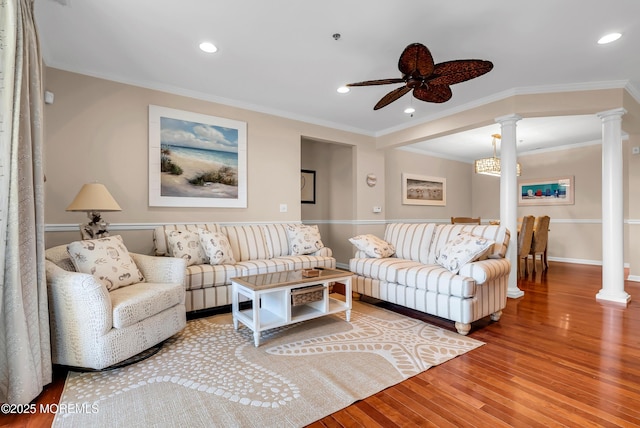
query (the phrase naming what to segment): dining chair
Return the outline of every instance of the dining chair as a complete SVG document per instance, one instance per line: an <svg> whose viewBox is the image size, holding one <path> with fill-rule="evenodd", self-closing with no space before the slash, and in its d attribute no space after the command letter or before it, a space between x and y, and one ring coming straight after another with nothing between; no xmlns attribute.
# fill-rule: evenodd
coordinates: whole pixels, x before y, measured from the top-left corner
<svg viewBox="0 0 640 428"><path fill-rule="evenodd" d="M476 224L480 225L481 223L481 218L479 217L475 218L471 217L451 217L451 223L454 224Z"/></svg>
<svg viewBox="0 0 640 428"><path fill-rule="evenodd" d="M531 247L529 254L533 259L533 273L536 274L536 256L540 255L542 271L548 270L547 252L548 242L548 236L550 217L545 215L537 217L535 221L533 237Z"/></svg>
<svg viewBox="0 0 640 428"><path fill-rule="evenodd" d="M528 276L528 257L530 252L533 239L533 235L535 218L534 216L523 216L521 224L518 234L518 265L517 270L518 278L521 278L521 267L522 261L524 261L525 267L525 276Z"/></svg>

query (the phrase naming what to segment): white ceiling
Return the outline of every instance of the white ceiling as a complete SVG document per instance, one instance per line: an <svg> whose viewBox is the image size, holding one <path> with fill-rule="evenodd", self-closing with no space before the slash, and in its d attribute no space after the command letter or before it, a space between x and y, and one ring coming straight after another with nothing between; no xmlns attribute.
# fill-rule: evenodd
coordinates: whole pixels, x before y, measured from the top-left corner
<svg viewBox="0 0 640 428"><path fill-rule="evenodd" d="M380 135L520 91L535 92L627 86L633 94L640 93L640 62L637 51L640 44L640 0L538 0L534 1L488 0L477 1L461 0L325 0L312 2L296 0L34 0L45 64L56 68L200 98L371 135ZM408 94L381 110L373 111L374 104L397 85L352 88L349 94L337 94L337 87L346 83L372 79L401 77L396 65L403 48L412 42L424 43L431 51L436 63L457 59L482 59L492 61L495 69L484 76L452 86L453 98L444 104L424 103ZM518 123L518 152L559 145L589 142L600 139L600 122L590 117L524 119ZM497 124L412 146L431 153L466 161L491 154L491 134L499 132ZM596 45L597 38L615 30L624 36L612 45ZM202 40L213 41L220 51L207 55L197 48ZM402 111L410 104L417 110L411 118ZM341 33L337 42L331 35Z"/></svg>

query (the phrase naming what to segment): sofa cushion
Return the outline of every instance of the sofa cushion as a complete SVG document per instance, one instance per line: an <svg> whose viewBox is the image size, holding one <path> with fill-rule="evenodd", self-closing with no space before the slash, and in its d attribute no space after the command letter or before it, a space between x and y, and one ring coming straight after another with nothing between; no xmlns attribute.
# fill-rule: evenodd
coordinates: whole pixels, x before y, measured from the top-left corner
<svg viewBox="0 0 640 428"><path fill-rule="evenodd" d="M459 224L440 224L435 228L427 262L427 264L436 264L436 259L439 253L446 244L455 236L464 231L494 241L493 248L487 254L489 258L504 258L509 244L510 235L508 230L504 226L496 225L481 225Z"/></svg>
<svg viewBox="0 0 640 428"><path fill-rule="evenodd" d="M77 272L91 274L110 291L132 284L144 281L144 277L133 260L119 235L89 240L76 241L68 244L67 250Z"/></svg>
<svg viewBox="0 0 640 428"><path fill-rule="evenodd" d="M222 232L214 232L201 229L198 232L200 244L204 250L205 256L205 263L208 263L212 265L231 264L236 264L228 238Z"/></svg>
<svg viewBox="0 0 640 428"><path fill-rule="evenodd" d="M398 278L398 272L409 267L422 266L420 262L410 260L394 258L384 258L380 259L376 258L368 258L354 259L356 258L350 260L350 271L361 276L388 282L397 282Z"/></svg>
<svg viewBox="0 0 640 428"><path fill-rule="evenodd" d="M199 232L186 230L171 230L166 232L166 240L168 255L172 257L182 258L186 260L188 266L195 264L202 264L208 262L208 258L201 244Z"/></svg>
<svg viewBox="0 0 640 428"><path fill-rule="evenodd" d="M431 240L436 226L434 223L418 223L414 224L402 223L392 223L387 225L384 236L384 240L394 246L397 258L418 261L424 263L428 261Z"/></svg>
<svg viewBox="0 0 640 428"><path fill-rule="evenodd" d="M222 228L222 232L225 233L230 243L235 260L238 262L249 260L269 259L264 235L261 226L257 225L241 225L239 226L226 226Z"/></svg>
<svg viewBox="0 0 640 428"><path fill-rule="evenodd" d="M421 264L419 265L410 266L398 271L397 282L398 284L444 295L466 298L474 297L476 284L473 278L455 274L437 264L429 265Z"/></svg>
<svg viewBox="0 0 640 428"><path fill-rule="evenodd" d="M336 267L336 260L329 254L328 256L314 255L285 256L276 258L276 260L282 260L288 264L288 270L309 269L309 268L322 267L332 269Z"/></svg>
<svg viewBox="0 0 640 428"><path fill-rule="evenodd" d="M286 256L290 254L289 245L289 240L287 232L287 227L295 225L291 224L275 223L277 224L269 224L261 225L264 235L267 247L268 255L269 258L273 258L282 256Z"/></svg>
<svg viewBox="0 0 640 428"><path fill-rule="evenodd" d="M288 269L289 265L285 260L275 259L249 260L236 263L236 268L241 271L241 276L252 275L284 271Z"/></svg>
<svg viewBox="0 0 640 428"><path fill-rule="evenodd" d="M367 256L377 258L391 257L395 253L395 249L393 245L371 234L363 234L348 239L359 250L364 251Z"/></svg>
<svg viewBox="0 0 640 428"><path fill-rule="evenodd" d="M299 225L295 224L293 225L288 225L286 229L289 241L289 247L290 255L298 255L311 254L324 247L320 234L319 229L317 225L309 226L311 225Z"/></svg>
<svg viewBox="0 0 640 428"><path fill-rule="evenodd" d="M168 248L167 237L166 233L169 231L178 230L187 230L195 232L200 228L202 229L214 231L220 231L219 225L212 223L204 223L202 224L168 224L156 227L153 232L154 250L154 254L157 256L165 256L169 255Z"/></svg>
<svg viewBox="0 0 640 428"><path fill-rule="evenodd" d="M184 303L185 291L182 284L160 283L140 283L120 288L110 293L113 313L113 328L125 328L159 313L176 305Z"/></svg>
<svg viewBox="0 0 640 428"><path fill-rule="evenodd" d="M201 265L194 265L186 267L185 282L185 286L187 290L192 290L196 289L209 288L218 286L229 285L232 277L242 276L244 271L243 267L229 264L221 265L216 265L205 264Z"/></svg>
<svg viewBox="0 0 640 428"><path fill-rule="evenodd" d="M460 268L468 263L479 259L483 254L487 252L494 243L493 241L483 237L474 235L468 232L462 232L451 239L438 253L436 257L436 262L441 266L456 274L459 272Z"/></svg>

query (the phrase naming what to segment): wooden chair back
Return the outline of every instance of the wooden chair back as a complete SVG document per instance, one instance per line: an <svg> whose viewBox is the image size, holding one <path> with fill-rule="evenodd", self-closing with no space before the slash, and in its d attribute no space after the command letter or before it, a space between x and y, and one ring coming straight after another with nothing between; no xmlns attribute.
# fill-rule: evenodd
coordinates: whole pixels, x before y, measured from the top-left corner
<svg viewBox="0 0 640 428"><path fill-rule="evenodd" d="M451 217L451 223L454 224L476 224L480 225L481 223L481 219L480 217L476 218L470 217Z"/></svg>

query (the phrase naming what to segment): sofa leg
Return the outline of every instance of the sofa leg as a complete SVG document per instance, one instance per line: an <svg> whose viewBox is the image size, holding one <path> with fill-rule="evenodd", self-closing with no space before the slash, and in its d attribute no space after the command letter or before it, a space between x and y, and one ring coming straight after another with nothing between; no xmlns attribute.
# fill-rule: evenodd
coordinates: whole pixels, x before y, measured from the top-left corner
<svg viewBox="0 0 640 428"><path fill-rule="evenodd" d="M353 291L352 292L352 300L359 301L361 300L361 294L357 292Z"/></svg>
<svg viewBox="0 0 640 428"><path fill-rule="evenodd" d="M460 335L467 335L469 332L471 328L471 324L467 323L455 322L455 327L457 331Z"/></svg>
<svg viewBox="0 0 640 428"><path fill-rule="evenodd" d="M490 315L491 320L494 321L499 321L500 317L501 319L502 311L496 311Z"/></svg>

